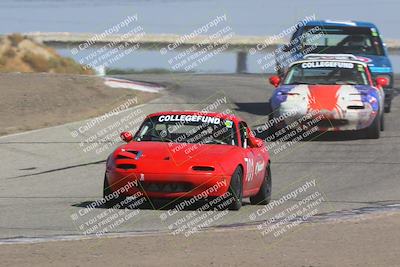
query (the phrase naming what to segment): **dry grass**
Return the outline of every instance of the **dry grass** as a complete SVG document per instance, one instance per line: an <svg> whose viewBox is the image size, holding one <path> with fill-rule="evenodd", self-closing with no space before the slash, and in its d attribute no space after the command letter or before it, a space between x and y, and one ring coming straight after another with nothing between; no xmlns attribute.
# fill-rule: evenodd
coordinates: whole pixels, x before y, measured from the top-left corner
<svg viewBox="0 0 400 267"><path fill-rule="evenodd" d="M35 42L19 34L13 34L8 36L0 38L0 72L42 72L57 73L80 74L87 74L89 75L94 73L94 71L90 69L86 69L72 59L60 56L54 49Z"/></svg>
<svg viewBox="0 0 400 267"><path fill-rule="evenodd" d="M35 72L48 72L49 70L49 61L45 58L43 56L32 53L26 53L22 58L22 60L28 64L32 69Z"/></svg>
<svg viewBox="0 0 400 267"><path fill-rule="evenodd" d="M10 35L9 34L8 38L11 42L11 45L15 47L21 42L25 39L27 38L21 35L22 34L15 33Z"/></svg>
<svg viewBox="0 0 400 267"><path fill-rule="evenodd" d="M14 58L16 56L16 52L13 50L15 49L9 48L3 53L3 56L6 58Z"/></svg>

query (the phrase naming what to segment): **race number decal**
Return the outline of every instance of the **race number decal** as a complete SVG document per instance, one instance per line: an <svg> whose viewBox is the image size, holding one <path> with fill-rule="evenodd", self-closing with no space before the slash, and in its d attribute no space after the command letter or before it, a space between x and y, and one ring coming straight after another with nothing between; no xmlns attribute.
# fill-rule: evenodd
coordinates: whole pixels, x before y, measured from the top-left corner
<svg viewBox="0 0 400 267"><path fill-rule="evenodd" d="M255 175L257 175L264 170L264 162L263 160L258 162L257 161L255 168Z"/></svg>
<svg viewBox="0 0 400 267"><path fill-rule="evenodd" d="M244 158L244 160L245 160L247 164L246 165L246 180L248 181L252 181L254 177L254 160L250 158Z"/></svg>

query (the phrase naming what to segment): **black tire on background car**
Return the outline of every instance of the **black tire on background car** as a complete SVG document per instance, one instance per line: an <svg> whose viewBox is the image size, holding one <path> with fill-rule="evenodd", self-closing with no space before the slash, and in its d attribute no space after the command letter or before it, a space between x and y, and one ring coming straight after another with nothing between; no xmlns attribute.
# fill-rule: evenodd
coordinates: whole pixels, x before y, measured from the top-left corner
<svg viewBox="0 0 400 267"><path fill-rule="evenodd" d="M378 113L375 117L371 125L364 130L367 138L370 139L377 139L380 137L381 125L381 117L379 113L378 111Z"/></svg>
<svg viewBox="0 0 400 267"><path fill-rule="evenodd" d="M250 197L250 201L252 205L264 205L268 204L271 200L272 179L270 167L270 164L269 163L265 171L264 179L261 185L258 193L254 196Z"/></svg>
<svg viewBox="0 0 400 267"><path fill-rule="evenodd" d="M391 111L392 96L390 94L388 97L388 100L385 99L384 108L384 112L386 113L390 113Z"/></svg>
<svg viewBox="0 0 400 267"><path fill-rule="evenodd" d="M103 194L103 198L106 200L104 206L107 208L112 208L116 205L121 203L124 199L125 201L125 197L120 195L116 198L112 198L107 201L106 196L111 196L113 193L109 185L106 175L104 177Z"/></svg>
<svg viewBox="0 0 400 267"><path fill-rule="evenodd" d="M390 113L391 111L391 103L390 103L385 107L384 112L386 113Z"/></svg>
<svg viewBox="0 0 400 267"><path fill-rule="evenodd" d="M238 166L232 176L231 179L228 192L230 193L229 198L232 198L232 202L228 207L229 210L238 210L242 207L243 189L243 174L242 167Z"/></svg>
<svg viewBox="0 0 400 267"><path fill-rule="evenodd" d="M270 108L268 118L268 123L270 124L266 132L267 136L271 136L272 140L274 139L275 132L278 130L276 125L273 120L275 111L271 108L273 107L271 105Z"/></svg>

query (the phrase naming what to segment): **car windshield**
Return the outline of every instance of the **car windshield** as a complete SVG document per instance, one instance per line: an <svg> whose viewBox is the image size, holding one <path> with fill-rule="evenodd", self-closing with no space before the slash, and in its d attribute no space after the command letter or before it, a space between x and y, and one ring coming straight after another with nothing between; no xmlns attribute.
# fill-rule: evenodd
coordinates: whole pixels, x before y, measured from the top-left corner
<svg viewBox="0 0 400 267"><path fill-rule="evenodd" d="M151 117L146 119L133 139L140 142L147 141L183 143L204 144L213 144L238 145L235 127L233 120L219 118L214 116L186 114L175 114L171 115L163 115Z"/></svg>
<svg viewBox="0 0 400 267"><path fill-rule="evenodd" d="M382 42L376 29L375 28L361 27L320 27L317 31L315 27L306 27L304 37L302 40L302 45L303 49L312 48L312 53L337 54L347 54L370 55L376 55L380 56L384 55Z"/></svg>
<svg viewBox="0 0 400 267"><path fill-rule="evenodd" d="M284 80L284 84L288 85L295 84L332 84L343 85L347 84L352 85L368 85L368 79L365 68L362 64L357 64L348 62L332 61L310 61L296 64L291 66Z"/></svg>

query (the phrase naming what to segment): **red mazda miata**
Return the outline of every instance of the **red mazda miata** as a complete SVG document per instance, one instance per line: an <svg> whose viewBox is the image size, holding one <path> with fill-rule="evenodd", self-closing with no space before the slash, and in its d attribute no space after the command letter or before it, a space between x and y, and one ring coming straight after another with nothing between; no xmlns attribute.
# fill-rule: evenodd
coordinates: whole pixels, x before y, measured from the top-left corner
<svg viewBox="0 0 400 267"><path fill-rule="evenodd" d="M268 204L271 197L271 175L269 154L262 140L255 137L245 122L236 116L228 114L193 111L173 111L156 113L148 115L135 135L128 132L121 133L121 138L127 143L117 148L107 159L104 183L104 198L110 207L129 196L134 196L141 193L148 199L156 198L208 200L223 196L228 196L230 200L226 208L237 211L242 205L242 198L250 197L251 204Z"/></svg>

